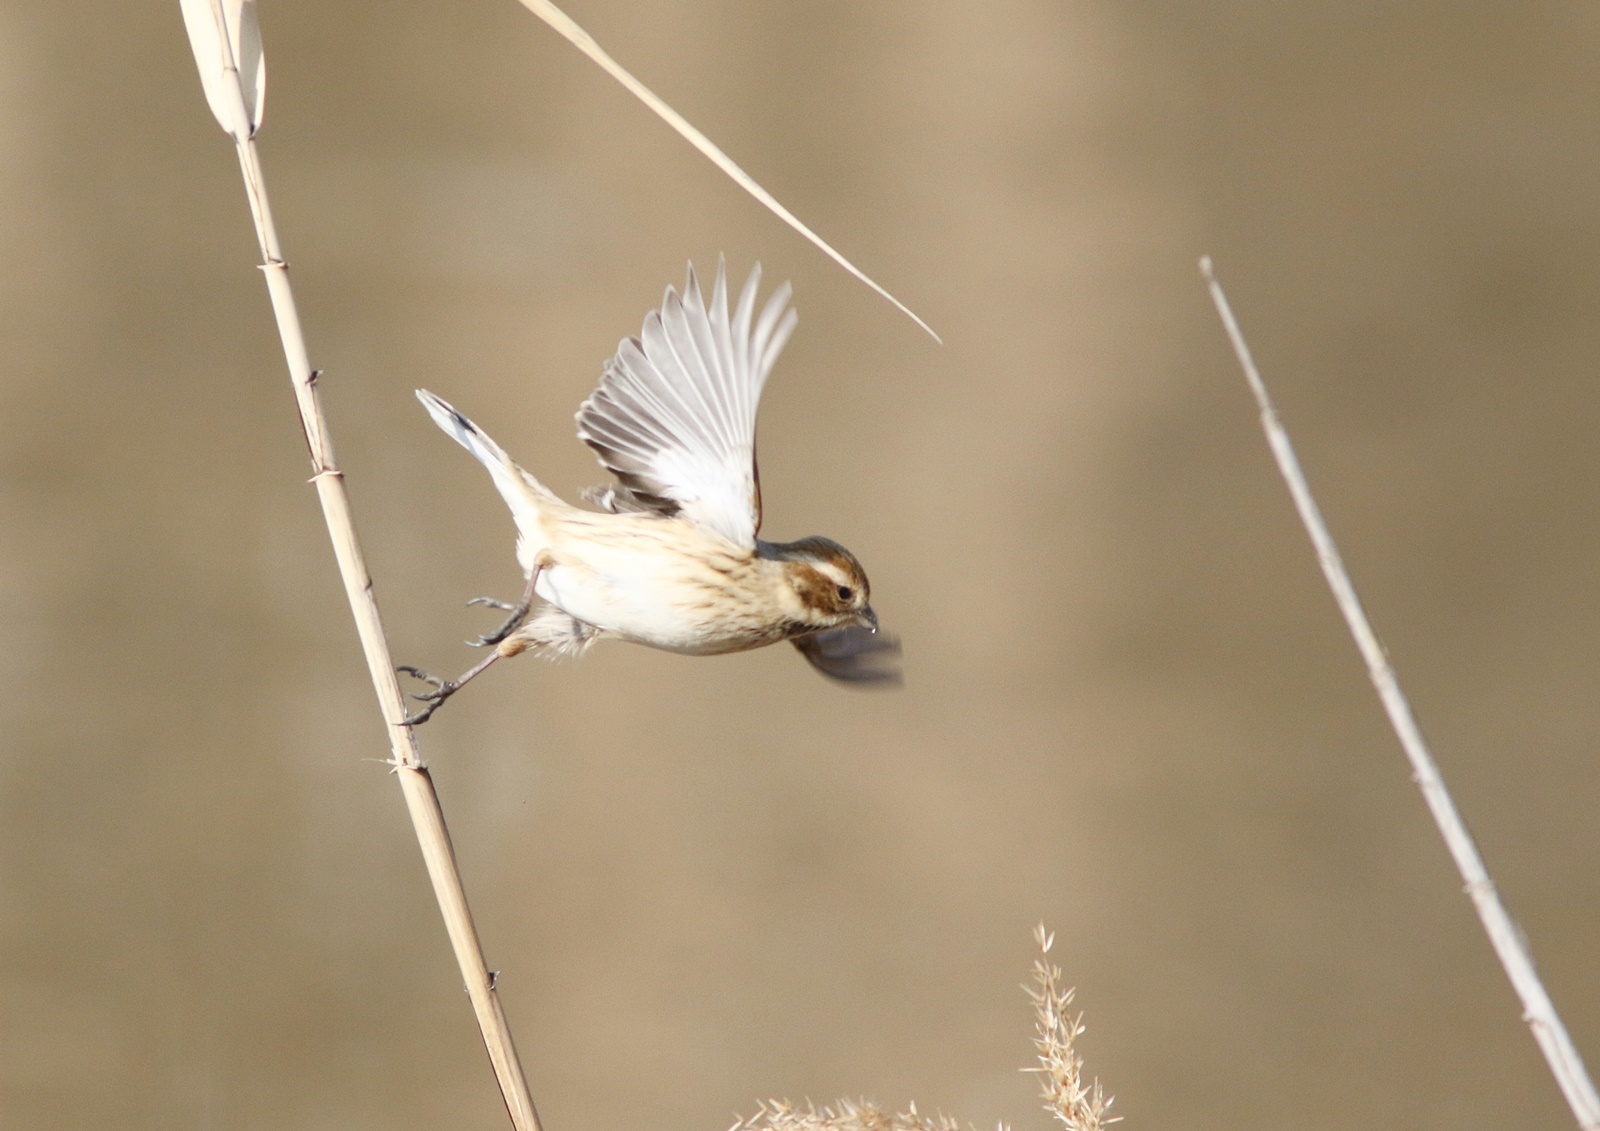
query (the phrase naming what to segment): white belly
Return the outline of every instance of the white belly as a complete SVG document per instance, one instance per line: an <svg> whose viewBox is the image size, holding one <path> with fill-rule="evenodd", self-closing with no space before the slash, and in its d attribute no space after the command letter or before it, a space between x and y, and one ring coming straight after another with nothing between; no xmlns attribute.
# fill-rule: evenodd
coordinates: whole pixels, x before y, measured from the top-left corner
<svg viewBox="0 0 1600 1131"><path fill-rule="evenodd" d="M541 572L536 588L538 595L580 621L627 640L665 650L691 654L710 654L754 648L778 638L768 626L782 619L776 608L769 609L758 561L714 536L702 534L683 524L643 516L604 516L571 531L568 537L551 539L548 564Z"/></svg>

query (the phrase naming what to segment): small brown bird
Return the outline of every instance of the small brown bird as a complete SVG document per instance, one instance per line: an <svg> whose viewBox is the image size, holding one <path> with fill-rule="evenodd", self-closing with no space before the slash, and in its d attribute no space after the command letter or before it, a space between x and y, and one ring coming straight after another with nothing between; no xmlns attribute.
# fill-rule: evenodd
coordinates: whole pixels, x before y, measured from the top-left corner
<svg viewBox="0 0 1600 1131"><path fill-rule="evenodd" d="M417 395L439 426L483 463L512 512L519 534L516 553L529 583L517 606L479 598L512 614L498 630L472 643L495 650L461 677L448 682L411 667L400 668L434 687L415 697L428 705L407 721L422 722L449 696L499 658L531 650L550 656L581 655L597 640L609 637L694 656L737 652L788 639L822 674L844 682L897 684L899 642L879 634L868 579L858 560L839 543L815 536L781 544L758 539L762 513L754 431L761 388L797 321L786 283L754 314L761 268L754 267L730 316L724 265L719 265L708 309L691 264L682 296L669 287L659 310L647 315L640 337L624 339L577 415L578 434L618 482L583 493L600 511L579 509L559 499L454 407L423 389ZM544 602L528 619L535 596Z"/></svg>

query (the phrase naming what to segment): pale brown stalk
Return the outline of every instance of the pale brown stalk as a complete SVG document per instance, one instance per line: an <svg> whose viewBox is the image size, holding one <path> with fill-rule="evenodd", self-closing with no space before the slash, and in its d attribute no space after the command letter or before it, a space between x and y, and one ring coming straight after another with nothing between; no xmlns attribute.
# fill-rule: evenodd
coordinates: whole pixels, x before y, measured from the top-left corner
<svg viewBox="0 0 1600 1131"><path fill-rule="evenodd" d="M1523 1007L1523 1015L1579 1125L1585 1131L1600 1131L1600 1097L1535 967L1526 937L1507 911L1422 734L1395 671L1365 613L1341 557L1219 282L1208 256L1200 260L1200 270L1259 409L1264 432L1338 606L1366 664L1369 676L1413 770L1413 775L1453 859L1494 950Z"/></svg>
<svg viewBox="0 0 1600 1131"><path fill-rule="evenodd" d="M343 474L338 467L296 309L285 260L273 222L254 134L260 123L264 68L252 4L241 0L181 0L207 98L221 126L235 139L243 178L262 253L264 273L309 450L315 485L389 738L392 759L432 884L511 1122L518 1131L539 1131L538 1117L474 925L437 794L405 717L404 701L353 522Z"/></svg>
<svg viewBox="0 0 1600 1131"><path fill-rule="evenodd" d="M942 345L942 339L923 319L834 248L783 205L703 133L621 65L569 16L549 0L520 0L521 3L623 86L743 189L845 270L893 305Z"/></svg>

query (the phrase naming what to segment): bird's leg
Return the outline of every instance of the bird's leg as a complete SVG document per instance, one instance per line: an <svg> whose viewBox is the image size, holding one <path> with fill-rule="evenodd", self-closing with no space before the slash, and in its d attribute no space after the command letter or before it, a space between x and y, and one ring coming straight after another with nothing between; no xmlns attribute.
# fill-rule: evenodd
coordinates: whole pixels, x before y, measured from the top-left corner
<svg viewBox="0 0 1600 1131"><path fill-rule="evenodd" d="M444 702L501 657L502 653L497 648L476 665L454 680L445 680L412 666L404 665L396 669L433 686L433 691L413 695L412 697L426 704L421 710L404 718L405 725L417 725L427 721Z"/></svg>
<svg viewBox="0 0 1600 1131"><path fill-rule="evenodd" d="M536 563L530 575L520 605L512 607L485 597L468 603L484 603L506 608L513 614L496 632L482 639L477 646L496 645L491 653L455 680L446 680L409 665L400 666L396 669L433 686L433 691L412 695L427 706L403 719L406 725L418 725L427 721L444 702L503 656L514 656L527 648L525 640L508 640L526 617L532 602L535 586L545 563L541 561Z"/></svg>
<svg viewBox="0 0 1600 1131"><path fill-rule="evenodd" d="M535 594L535 586L543 567L543 563L537 563L531 572L521 600L514 606L492 598L480 597L467 601L468 606L481 605L502 609L511 614L495 631L466 642L472 647L487 647L499 644L520 626L529 613Z"/></svg>

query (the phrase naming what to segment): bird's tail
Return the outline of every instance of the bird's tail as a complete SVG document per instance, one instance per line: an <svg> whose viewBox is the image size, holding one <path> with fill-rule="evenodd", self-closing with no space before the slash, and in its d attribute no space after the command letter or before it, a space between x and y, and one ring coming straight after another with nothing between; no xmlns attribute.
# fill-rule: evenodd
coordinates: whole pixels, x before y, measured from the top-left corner
<svg viewBox="0 0 1600 1131"><path fill-rule="evenodd" d="M489 471L495 485L510 508L525 542L540 528L540 513L545 503L560 502L555 495L515 463L501 447L471 421L443 399L426 390L418 389L416 395L438 426L476 457Z"/></svg>

